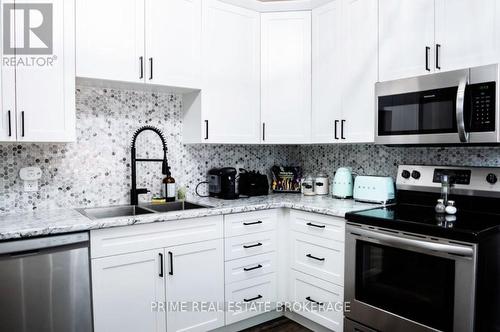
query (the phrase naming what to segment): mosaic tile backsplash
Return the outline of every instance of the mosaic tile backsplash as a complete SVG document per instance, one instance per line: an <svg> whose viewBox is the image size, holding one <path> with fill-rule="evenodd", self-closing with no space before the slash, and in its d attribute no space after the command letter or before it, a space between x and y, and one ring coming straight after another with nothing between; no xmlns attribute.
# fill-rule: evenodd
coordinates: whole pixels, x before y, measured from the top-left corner
<svg viewBox="0 0 500 332"><path fill-rule="evenodd" d="M294 163L290 158L292 147L264 146L234 146L182 145L182 134L181 111L182 97L177 95L139 91L78 86L76 91L77 111L77 142L68 144L0 144L0 213L64 207L83 207L128 204L130 185L130 146L133 133L142 125L152 125L162 130L167 141L168 159L172 174L179 186L185 186L189 194L193 194L197 183L206 180L207 170L213 167L231 166L266 171L271 165ZM147 187L152 193L161 192L161 163L142 163L137 166L138 188ZM137 158L162 158L161 140L153 132L142 132L137 141ZM39 166L43 174L38 192L28 194L22 190L22 182L19 178L19 169L26 166ZM200 186L200 193L205 193L206 186Z"/></svg>
<svg viewBox="0 0 500 332"><path fill-rule="evenodd" d="M208 169L214 167L231 166L259 170L266 173L273 164L302 165L305 171L314 174L324 170L332 177L337 167L350 166L357 174L395 175L398 163L456 165L500 166L500 148L401 148L367 145L272 146L208 145L182 145L182 125L181 120L182 96L163 93L78 86L76 93L77 103L77 142L68 144L0 144L0 213L64 207L83 207L125 204L129 203L130 177L130 144L133 132L143 125L152 125L162 129L167 141L169 162L173 176L180 186L185 186L189 195L193 195L197 183L205 180ZM138 187L148 187L153 193L161 191L161 164L144 163L138 166ZM39 192L27 193L22 190L22 183L18 177L19 169L26 166L39 166L43 172ZM146 132L140 135L137 144L137 157L161 158L161 142L152 132Z"/></svg>

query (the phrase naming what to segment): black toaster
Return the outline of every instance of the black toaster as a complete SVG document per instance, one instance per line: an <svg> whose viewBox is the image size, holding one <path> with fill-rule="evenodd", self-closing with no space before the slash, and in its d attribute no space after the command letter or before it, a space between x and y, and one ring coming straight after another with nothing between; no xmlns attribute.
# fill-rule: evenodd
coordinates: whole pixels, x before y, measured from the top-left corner
<svg viewBox="0 0 500 332"><path fill-rule="evenodd" d="M244 169L240 169L239 179L239 183L238 187L240 195L251 196L255 196L268 195L269 191L269 184L268 177L264 174L257 171L247 171Z"/></svg>

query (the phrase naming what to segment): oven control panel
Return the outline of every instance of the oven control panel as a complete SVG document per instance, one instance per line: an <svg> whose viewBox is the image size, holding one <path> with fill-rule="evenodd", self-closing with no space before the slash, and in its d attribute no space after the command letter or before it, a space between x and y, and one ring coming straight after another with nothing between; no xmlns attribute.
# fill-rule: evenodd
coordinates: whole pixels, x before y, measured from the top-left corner
<svg viewBox="0 0 500 332"><path fill-rule="evenodd" d="M468 124L469 124L467 129L472 132L482 132L495 131L495 121L496 87L496 82L489 82L487 83L483 83L468 85L466 92L467 100L466 104L470 110L469 115Z"/></svg>
<svg viewBox="0 0 500 332"><path fill-rule="evenodd" d="M441 183L443 175L447 175L451 184L469 185L471 178L471 173L472 173L470 169L445 169L437 168L434 170L433 181L435 183Z"/></svg>
<svg viewBox="0 0 500 332"><path fill-rule="evenodd" d="M443 166L407 165L399 165L396 181L397 189L404 190L411 190L427 192L440 192L442 184L441 180L443 175L448 175L452 187L452 191L459 193L462 189L462 193L467 195L478 194L500 197L500 168L486 167L465 167Z"/></svg>

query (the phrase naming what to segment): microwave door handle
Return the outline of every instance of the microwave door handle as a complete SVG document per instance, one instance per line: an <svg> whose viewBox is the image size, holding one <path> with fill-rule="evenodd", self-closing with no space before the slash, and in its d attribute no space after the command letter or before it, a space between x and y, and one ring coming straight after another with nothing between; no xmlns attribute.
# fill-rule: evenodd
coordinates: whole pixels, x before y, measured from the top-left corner
<svg viewBox="0 0 500 332"><path fill-rule="evenodd" d="M465 117L464 113L465 109L465 94L468 81L468 71L461 80L458 87L456 103L456 117L458 133L460 142L465 143L469 142L469 133L466 132L465 125Z"/></svg>

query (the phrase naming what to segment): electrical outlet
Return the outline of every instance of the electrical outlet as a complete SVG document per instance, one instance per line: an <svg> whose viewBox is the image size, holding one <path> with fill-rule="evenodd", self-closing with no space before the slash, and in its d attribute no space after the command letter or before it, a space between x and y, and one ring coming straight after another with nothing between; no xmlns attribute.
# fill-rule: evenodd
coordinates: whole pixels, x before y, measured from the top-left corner
<svg viewBox="0 0 500 332"><path fill-rule="evenodd" d="M41 169L38 167L26 167L21 169L19 175L21 179L22 181L23 179L24 191L27 192L34 192L38 191L38 181L41 177L42 173Z"/></svg>

